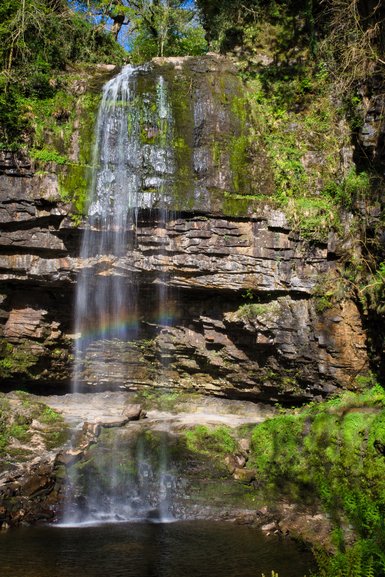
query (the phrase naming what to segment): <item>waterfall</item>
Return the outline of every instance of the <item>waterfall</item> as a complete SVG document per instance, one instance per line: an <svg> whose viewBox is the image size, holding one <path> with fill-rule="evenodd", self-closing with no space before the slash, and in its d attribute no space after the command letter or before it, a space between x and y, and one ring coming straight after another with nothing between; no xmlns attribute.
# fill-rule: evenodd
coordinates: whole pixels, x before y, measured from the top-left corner
<svg viewBox="0 0 385 577"><path fill-rule="evenodd" d="M152 208L152 196L142 190L143 166L151 159L157 181L157 212L159 235L165 235L170 214L166 207L167 184L173 169L170 148L172 137L172 117L165 80L161 75L156 82L155 105L148 114L156 117L155 144L150 148L143 140L143 113L136 89L138 68L127 66L104 86L96 124L87 220L82 239L80 254L82 268L78 276L75 306L75 332L77 336L74 352L73 392L81 392L87 379L87 363L90 357L96 357L104 375L93 372L92 382L105 390L113 386L113 379L109 382L107 366L113 361L115 378L117 367L122 373L128 370L126 363L118 361L122 347L135 341L139 332L138 293L132 256L135 247L139 208ZM98 442L99 454L94 456L91 466L70 470L65 517L66 522L78 522L98 520L127 520L145 516L156 509L161 520L170 519L168 494L173 486L168 469L167 444L162 440L155 465L139 436L136 442L117 432L113 441L109 438ZM163 248L159 255L159 271L157 287L157 307L161 325L168 325L167 304L167 276L162 272ZM128 375L120 374L118 380L123 380Z"/></svg>
<svg viewBox="0 0 385 577"><path fill-rule="evenodd" d="M97 341L102 344L98 354L105 358L110 339L118 338L124 340L135 337L137 326L137 301L134 283L129 284L113 270L119 256L123 256L132 244L137 217L141 154L138 134L139 122L133 122L128 131L128 111L135 92L135 68L127 65L119 75L108 82L104 87L95 130L95 142L92 161L92 177L89 195L88 223L83 235L80 253L83 267L78 277L75 310L75 334L80 335L76 341L73 386L74 391L79 391L84 353L91 344Z"/></svg>

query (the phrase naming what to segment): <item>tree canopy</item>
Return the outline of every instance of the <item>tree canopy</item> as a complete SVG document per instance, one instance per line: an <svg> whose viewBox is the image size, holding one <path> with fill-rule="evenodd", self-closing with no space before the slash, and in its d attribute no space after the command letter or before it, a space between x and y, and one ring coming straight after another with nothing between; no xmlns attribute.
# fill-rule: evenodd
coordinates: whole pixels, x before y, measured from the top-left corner
<svg viewBox="0 0 385 577"><path fill-rule="evenodd" d="M178 54L199 54L205 51L206 47L203 28L199 24L193 2L185 0L83 0L75 3L90 21L102 24L106 29L110 30L115 39L127 45L135 60L142 60L157 56L166 56ZM125 34L121 31L125 26Z"/></svg>
<svg viewBox="0 0 385 577"><path fill-rule="evenodd" d="M199 25L190 1L178 0L0 0L0 148L11 148L30 143L31 125L30 101L50 99L61 89L65 89L64 71L80 63L106 62L111 63L121 63L125 61L142 62L156 56L199 54L206 50L203 28Z"/></svg>

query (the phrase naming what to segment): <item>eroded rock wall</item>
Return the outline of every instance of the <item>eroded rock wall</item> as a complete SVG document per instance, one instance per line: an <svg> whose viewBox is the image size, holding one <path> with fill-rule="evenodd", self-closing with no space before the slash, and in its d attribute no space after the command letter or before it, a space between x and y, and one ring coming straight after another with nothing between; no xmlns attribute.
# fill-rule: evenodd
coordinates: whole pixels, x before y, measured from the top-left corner
<svg viewBox="0 0 385 577"><path fill-rule="evenodd" d="M239 106L242 89L231 65L221 58L209 57L200 61L191 58L158 61L138 78L138 85L151 103L150 75L163 73L172 95L172 85L183 87L185 100L170 97L174 113L173 161L167 165L159 163L160 153L152 136L157 129L149 120L143 128L147 163L143 171L143 208L139 211L137 228L131 234L132 249L119 256L95 255L84 261L78 255L82 226L76 226L69 216L70 206L62 200L57 173L33 174L33 167L10 156L3 160L0 181L0 255L2 359L0 363L3 379L13 387L19 383L67 385L71 377L74 288L78 271L88 266L99 279L118 274L139 287L138 339L130 343L115 343L101 367L97 341L87 352L83 380L88 385L137 387L157 385L197 390L215 395L286 402L300 401L328 393L341 386L347 386L367 368L365 337L357 308L350 300L320 313L314 292L326 275L332 278L338 264L333 244L310 244L292 231L283 213L271 208L268 201L271 190L268 163L262 152L258 169L248 169L242 154L235 157L231 150L238 147L247 118ZM159 187L166 187L170 217L165 225L158 209ZM166 285L168 322L159 320L158 286ZM264 201L252 194L257 189L266 193Z"/></svg>

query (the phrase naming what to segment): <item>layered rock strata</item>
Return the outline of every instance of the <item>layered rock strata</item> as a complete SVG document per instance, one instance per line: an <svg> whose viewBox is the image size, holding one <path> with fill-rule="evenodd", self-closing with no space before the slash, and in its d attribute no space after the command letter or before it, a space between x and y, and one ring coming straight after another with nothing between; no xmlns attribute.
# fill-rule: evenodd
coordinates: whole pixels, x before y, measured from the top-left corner
<svg viewBox="0 0 385 577"><path fill-rule="evenodd" d="M285 402L300 401L352 384L356 376L367 369L365 336L356 306L349 300L320 312L314 295L326 276L332 279L338 265L335 243L308 243L291 229L283 213L269 206L270 180L267 161L261 152L258 170L231 156L231 150L239 145L247 119L239 109L242 88L231 65L222 59L209 56L198 63L194 58L158 61L138 75L138 86L151 105L155 89L150 87L153 71L166 77L175 127L173 141L170 145L171 163L160 163L162 152L153 140L155 128L147 118L143 131L146 151L142 177L143 206L138 215L137 227L131 234L135 249L119 256L95 255L83 261L78 257L81 229L69 218L70 206L62 200L57 173L33 174L32 168L7 156L0 180L0 255L2 360L0 366L4 380L11 386L23 381L31 386L69 384L71 374L72 326L74 287L78 271L88 266L99 279L116 274L139 287L137 341L111 343L111 354L100 367L97 341L87 350L82 380L85 385L136 388L155 385L188 389L224 396ZM158 205L158 187L167 187L169 220L165 225ZM159 319L158 287L167 284L167 323ZM172 94L178 84L186 91L183 102ZM252 195L256 186L265 193L265 201Z"/></svg>

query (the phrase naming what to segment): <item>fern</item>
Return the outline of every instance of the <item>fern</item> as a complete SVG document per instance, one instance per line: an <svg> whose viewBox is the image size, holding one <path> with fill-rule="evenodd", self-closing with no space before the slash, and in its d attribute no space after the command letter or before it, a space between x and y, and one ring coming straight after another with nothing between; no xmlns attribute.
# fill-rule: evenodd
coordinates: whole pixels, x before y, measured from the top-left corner
<svg viewBox="0 0 385 577"><path fill-rule="evenodd" d="M374 569L374 565L373 558L374 557L370 556L366 565L364 577L375 577Z"/></svg>

